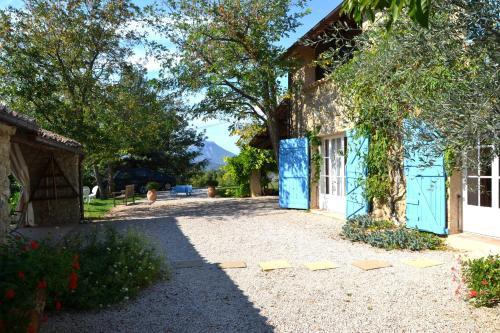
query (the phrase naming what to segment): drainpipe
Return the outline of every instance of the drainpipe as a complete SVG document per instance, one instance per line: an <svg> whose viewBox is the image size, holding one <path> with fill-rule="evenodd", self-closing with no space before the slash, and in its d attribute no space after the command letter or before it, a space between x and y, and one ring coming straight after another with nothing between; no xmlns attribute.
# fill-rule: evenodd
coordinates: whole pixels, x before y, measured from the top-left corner
<svg viewBox="0 0 500 333"><path fill-rule="evenodd" d="M462 196L459 194L457 194L457 211L458 217L457 215L458 228L458 232L462 233L463 231L463 209Z"/></svg>

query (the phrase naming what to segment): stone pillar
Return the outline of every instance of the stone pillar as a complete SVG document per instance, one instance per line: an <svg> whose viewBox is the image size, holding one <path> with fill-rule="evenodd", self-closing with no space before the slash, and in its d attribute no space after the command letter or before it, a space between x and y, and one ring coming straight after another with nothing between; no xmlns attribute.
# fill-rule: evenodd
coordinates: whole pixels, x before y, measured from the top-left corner
<svg viewBox="0 0 500 333"><path fill-rule="evenodd" d="M11 173L10 158L10 138L15 132L15 128L0 123L0 242L3 242L10 219L10 211L8 201L10 194L10 183L8 177Z"/></svg>
<svg viewBox="0 0 500 333"><path fill-rule="evenodd" d="M454 170L450 177L447 179L449 180L448 184L447 213L449 234L461 233L463 228L462 223L462 206L463 202L462 193L462 172L459 170Z"/></svg>
<svg viewBox="0 0 500 333"><path fill-rule="evenodd" d="M261 175L261 174L260 170L254 170L251 172L250 179L250 191L251 197L258 197L262 195L262 190L260 181Z"/></svg>

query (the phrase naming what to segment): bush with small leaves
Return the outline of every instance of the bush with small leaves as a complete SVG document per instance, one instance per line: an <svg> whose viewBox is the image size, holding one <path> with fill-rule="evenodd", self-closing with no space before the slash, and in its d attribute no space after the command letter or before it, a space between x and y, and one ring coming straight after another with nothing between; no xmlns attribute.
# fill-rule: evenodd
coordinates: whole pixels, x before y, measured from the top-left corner
<svg viewBox="0 0 500 333"><path fill-rule="evenodd" d="M169 273L163 258L146 238L137 232L132 231L122 234L111 228L100 231L98 226L91 233L71 235L66 240L67 247L72 248L80 254L80 275L79 288L63 300L67 307L77 309L96 309L116 303L127 300L137 295L139 291L151 285L162 278L168 278Z"/></svg>
<svg viewBox="0 0 500 333"><path fill-rule="evenodd" d="M418 251L428 249L440 249L443 245L443 241L436 235L419 231L415 229L411 229L401 226L397 226L391 222L386 220L377 220L368 215L362 215L351 219L348 219L342 229L342 233L344 237L352 241L358 241L367 243L375 247L384 248L389 250L394 249L408 249L414 251Z"/></svg>

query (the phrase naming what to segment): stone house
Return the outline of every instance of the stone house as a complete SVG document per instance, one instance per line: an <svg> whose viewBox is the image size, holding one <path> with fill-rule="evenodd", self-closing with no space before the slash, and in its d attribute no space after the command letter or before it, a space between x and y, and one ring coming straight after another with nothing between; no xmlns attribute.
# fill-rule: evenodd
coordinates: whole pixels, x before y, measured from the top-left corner
<svg viewBox="0 0 500 333"><path fill-rule="evenodd" d="M0 105L0 219L3 232L11 220L10 216L8 200L10 193L10 182L8 176L13 175L20 183L22 187L21 196L17 209L22 220L20 224L31 226L42 226L78 223L83 215L83 204L81 190L81 165L83 157L82 145L75 141L45 130L39 127L34 120L21 114L9 111L6 107Z"/></svg>
<svg viewBox="0 0 500 333"><path fill-rule="evenodd" d="M322 144L318 147L321 157L321 169L318 183L309 180L315 178L313 165L309 165L309 179L303 181L303 186L290 185L296 192L308 199L308 208L324 210L341 219L349 218L357 214L368 213L381 218L391 218L388 205L363 200L362 190L356 185L356 177L362 177L367 167L360 166L359 154L367 151L369 138L357 138L351 125L342 119L339 111L340 107L336 102L336 92L335 83L325 77L325 72L314 62L327 49L334 46L326 44L307 45L301 41L310 40L327 32L333 23L340 21L355 28L354 21L340 15L340 6L331 12L286 51L285 56L295 60L302 64L299 70L289 74L289 80L300 83L293 96L289 106L287 122L289 138L298 138L305 137L306 133L320 126L319 136ZM407 225L439 234L455 233L465 231L497 237L500 237L500 161L497 156L490 164L483 166L478 170L457 170L451 175L447 175L444 169L444 158L438 157L432 164L425 166L405 157L404 176L393 181L401 198L393 209L400 220L405 221ZM297 159L293 155L306 153L295 147L291 158L280 158L280 172L290 169ZM490 148L486 147L478 147L477 160ZM287 191L280 185L280 196L284 196ZM283 147L291 142L282 141ZM279 183L284 183L282 174Z"/></svg>

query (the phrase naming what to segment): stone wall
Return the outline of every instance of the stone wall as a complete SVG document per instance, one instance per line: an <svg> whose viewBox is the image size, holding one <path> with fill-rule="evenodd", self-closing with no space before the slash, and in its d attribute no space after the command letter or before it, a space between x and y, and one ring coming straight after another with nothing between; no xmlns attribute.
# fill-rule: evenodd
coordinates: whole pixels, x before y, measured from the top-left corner
<svg viewBox="0 0 500 333"><path fill-rule="evenodd" d="M0 242L4 239L8 224L10 223L10 211L8 201L10 194L10 183L8 177L11 173L10 158L10 141L11 137L15 132L15 128L0 123Z"/></svg>

